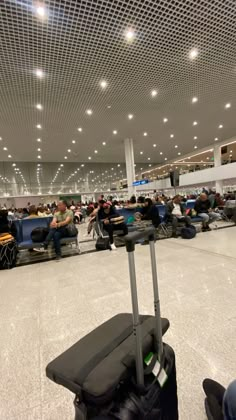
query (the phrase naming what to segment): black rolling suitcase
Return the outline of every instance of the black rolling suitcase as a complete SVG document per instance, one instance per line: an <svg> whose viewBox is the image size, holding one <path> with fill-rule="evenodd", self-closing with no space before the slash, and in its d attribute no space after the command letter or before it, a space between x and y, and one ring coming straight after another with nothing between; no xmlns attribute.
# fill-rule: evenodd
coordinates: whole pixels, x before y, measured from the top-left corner
<svg viewBox="0 0 236 420"><path fill-rule="evenodd" d="M169 327L169 321L160 317L160 311L156 264L154 241L155 229L149 228L144 231L131 233L126 236L126 246L128 254L133 314L121 314L117 315L97 328L59 356L46 367L46 375L55 382L64 386L75 394L75 420L95 419L145 420L178 420L178 408L175 357L173 350L166 344L162 344L162 336ZM135 242L140 239L149 239L151 258L153 282L155 316L147 315L139 315L134 257Z"/></svg>

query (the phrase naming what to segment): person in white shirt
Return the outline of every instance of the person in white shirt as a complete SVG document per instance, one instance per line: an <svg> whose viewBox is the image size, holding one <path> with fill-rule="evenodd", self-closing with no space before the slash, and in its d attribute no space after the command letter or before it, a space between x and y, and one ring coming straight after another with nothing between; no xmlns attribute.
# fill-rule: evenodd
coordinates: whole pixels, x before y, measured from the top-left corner
<svg viewBox="0 0 236 420"><path fill-rule="evenodd" d="M173 237L177 237L177 229L178 223L185 223L188 227L191 223L191 217L186 215L184 206L181 202L181 197L180 195L176 195L173 199L167 203L167 212L170 219L172 223L173 232L172 235Z"/></svg>

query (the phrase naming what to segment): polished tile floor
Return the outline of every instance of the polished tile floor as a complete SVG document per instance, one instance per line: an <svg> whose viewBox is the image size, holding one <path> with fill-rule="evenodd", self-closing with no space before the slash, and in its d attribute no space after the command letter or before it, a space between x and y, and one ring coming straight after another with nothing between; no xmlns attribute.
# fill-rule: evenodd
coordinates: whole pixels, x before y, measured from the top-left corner
<svg viewBox="0 0 236 420"><path fill-rule="evenodd" d="M45 377L45 368L48 362L102 322L116 313L130 310L130 301L127 257L124 247L114 252L105 251L66 258L58 263L51 261L18 268L0 273L0 420L73 420L72 393L50 381ZM165 339L176 350L178 380L180 420L205 420L201 382L204 377L211 376L226 385L235 376L236 368L235 350L236 341L236 227L226 229L198 234L196 238L190 241L175 239L160 241L156 244L162 315L170 319L171 325ZM151 290L148 246L137 246L136 258L140 298L140 308L143 313L152 313L152 295Z"/></svg>

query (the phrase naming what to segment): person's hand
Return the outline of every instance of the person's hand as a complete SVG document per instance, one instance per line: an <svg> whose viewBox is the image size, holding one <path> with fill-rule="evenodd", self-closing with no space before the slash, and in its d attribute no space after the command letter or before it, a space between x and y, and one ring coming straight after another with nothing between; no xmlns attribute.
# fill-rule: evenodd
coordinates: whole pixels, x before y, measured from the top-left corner
<svg viewBox="0 0 236 420"><path fill-rule="evenodd" d="M213 210L211 208L207 211L212 212Z"/></svg>
<svg viewBox="0 0 236 420"><path fill-rule="evenodd" d="M54 221L52 221L50 225L51 228L56 228L57 227L57 223Z"/></svg>
<svg viewBox="0 0 236 420"><path fill-rule="evenodd" d="M104 224L107 224L105 225L109 224L109 220L107 219L105 219L104 222Z"/></svg>

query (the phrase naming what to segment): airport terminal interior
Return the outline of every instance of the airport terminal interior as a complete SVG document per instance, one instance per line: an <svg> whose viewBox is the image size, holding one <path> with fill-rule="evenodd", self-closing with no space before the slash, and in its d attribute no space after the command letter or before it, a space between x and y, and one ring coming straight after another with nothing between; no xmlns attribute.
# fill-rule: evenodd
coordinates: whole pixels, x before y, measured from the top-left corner
<svg viewBox="0 0 236 420"><path fill-rule="evenodd" d="M0 420L236 420L236 119L236 2L231 0L0 0L0 373Z"/></svg>

